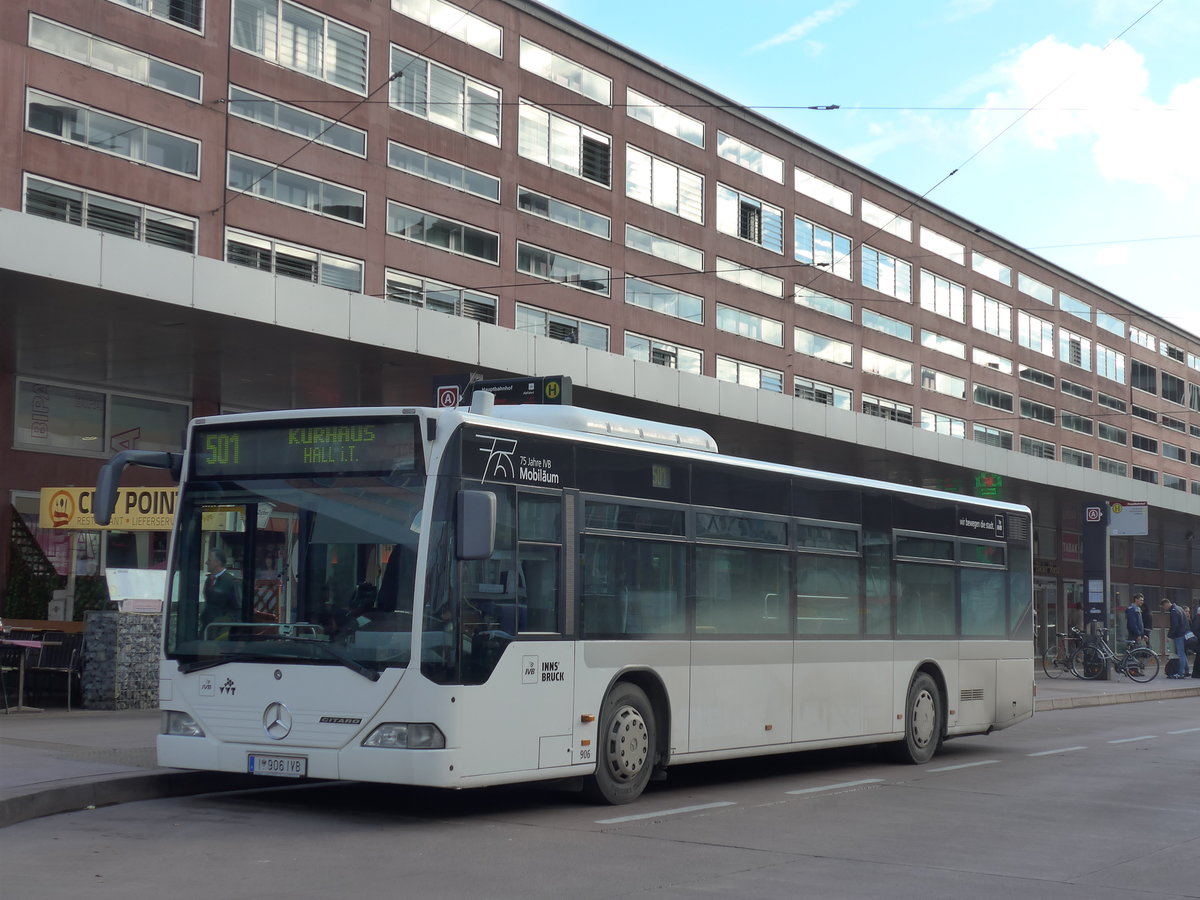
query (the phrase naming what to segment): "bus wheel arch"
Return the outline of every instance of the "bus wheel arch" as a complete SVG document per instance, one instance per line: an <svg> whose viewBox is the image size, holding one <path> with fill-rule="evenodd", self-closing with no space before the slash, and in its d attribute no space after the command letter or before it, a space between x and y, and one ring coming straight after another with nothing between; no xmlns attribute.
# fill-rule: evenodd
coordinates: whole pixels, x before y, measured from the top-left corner
<svg viewBox="0 0 1200 900"><path fill-rule="evenodd" d="M945 738L948 720L946 684L942 672L935 664L928 662L918 666L909 682L904 705L904 726L902 739L890 745L891 755L899 762L919 765L928 762L939 750Z"/></svg>
<svg viewBox="0 0 1200 900"><path fill-rule="evenodd" d="M616 805L632 802L640 796L649 782L665 763L669 741L669 714L665 688L656 676L647 671L628 671L620 674L607 689L599 710L596 747L596 773L585 782L585 795L592 801Z"/></svg>

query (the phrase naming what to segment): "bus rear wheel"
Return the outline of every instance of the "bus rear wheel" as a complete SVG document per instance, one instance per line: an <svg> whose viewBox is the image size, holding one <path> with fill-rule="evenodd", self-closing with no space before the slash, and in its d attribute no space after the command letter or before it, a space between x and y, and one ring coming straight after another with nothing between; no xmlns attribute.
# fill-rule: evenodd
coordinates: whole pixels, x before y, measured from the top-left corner
<svg viewBox="0 0 1200 900"><path fill-rule="evenodd" d="M620 682L610 691L602 707L597 742L597 767L594 776L585 784L585 792L590 800L616 805L630 803L640 796L648 783L656 762L657 735L654 709L644 691L632 683Z"/></svg>
<svg viewBox="0 0 1200 900"><path fill-rule="evenodd" d="M941 694L933 678L924 672L916 674L910 685L905 705L905 735L903 740L892 745L893 755L899 762L921 765L931 760L941 745L943 734L944 710Z"/></svg>

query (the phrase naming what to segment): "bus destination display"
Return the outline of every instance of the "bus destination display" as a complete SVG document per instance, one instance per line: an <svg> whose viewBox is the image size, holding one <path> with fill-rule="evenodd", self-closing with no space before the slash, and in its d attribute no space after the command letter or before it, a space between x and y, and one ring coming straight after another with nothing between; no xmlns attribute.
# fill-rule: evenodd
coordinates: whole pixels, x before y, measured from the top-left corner
<svg viewBox="0 0 1200 900"><path fill-rule="evenodd" d="M412 421L330 422L261 427L250 425L229 428L197 429L194 436L192 459L192 475L203 478L312 474L335 474L409 472L415 469L416 438L415 425Z"/></svg>

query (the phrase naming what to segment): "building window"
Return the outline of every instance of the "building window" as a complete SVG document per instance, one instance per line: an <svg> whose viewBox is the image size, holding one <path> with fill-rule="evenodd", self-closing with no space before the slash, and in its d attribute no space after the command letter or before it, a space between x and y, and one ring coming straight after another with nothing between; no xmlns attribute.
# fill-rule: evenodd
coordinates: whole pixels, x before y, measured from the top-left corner
<svg viewBox="0 0 1200 900"><path fill-rule="evenodd" d="M965 249L964 245L921 225L919 232L919 242L921 247L934 253L960 266L965 264Z"/></svg>
<svg viewBox="0 0 1200 900"><path fill-rule="evenodd" d="M972 292L972 323L974 328L1007 341L1012 341L1012 309L1009 305L977 292Z"/></svg>
<svg viewBox="0 0 1200 900"><path fill-rule="evenodd" d="M111 456L112 441L117 438L126 449L151 450L179 450L179 438L191 416L189 404L114 393L64 384L18 379L14 428L12 434L13 446L23 450L105 458Z"/></svg>
<svg viewBox="0 0 1200 900"><path fill-rule="evenodd" d="M1140 418L1153 423L1158 423L1158 414L1152 410L1134 404L1131 410L1131 414L1136 417Z"/></svg>
<svg viewBox="0 0 1200 900"><path fill-rule="evenodd" d="M809 379L796 376L794 380L794 397L849 411L852 407L852 391Z"/></svg>
<svg viewBox="0 0 1200 900"><path fill-rule="evenodd" d="M891 357L867 348L862 348L861 352L862 366L862 371L882 377L909 384L913 384L914 365L910 362Z"/></svg>
<svg viewBox="0 0 1200 900"><path fill-rule="evenodd" d="M1180 363L1185 363L1186 359L1186 353L1184 349L1169 343L1165 340L1160 340L1160 354Z"/></svg>
<svg viewBox="0 0 1200 900"><path fill-rule="evenodd" d="M1157 439L1136 433L1132 435L1132 445L1135 450L1157 455L1159 448Z"/></svg>
<svg viewBox="0 0 1200 900"><path fill-rule="evenodd" d="M1097 436L1102 440L1122 445L1126 445L1128 441L1128 435L1126 430L1106 422L1101 422L1097 423Z"/></svg>
<svg viewBox="0 0 1200 900"><path fill-rule="evenodd" d="M1014 398L1012 394L992 387L976 383L973 388L974 403L1012 413L1014 409Z"/></svg>
<svg viewBox="0 0 1200 900"><path fill-rule="evenodd" d="M29 21L29 46L145 86L199 102L202 96L202 74L196 71L32 14Z"/></svg>
<svg viewBox="0 0 1200 900"><path fill-rule="evenodd" d="M564 284L582 290L606 296L610 296L611 269L551 250L518 241L517 270L525 274Z"/></svg>
<svg viewBox="0 0 1200 900"><path fill-rule="evenodd" d="M1166 372L1161 372L1161 394L1162 398L1168 401L1182 406L1185 402L1186 386L1184 379L1177 377Z"/></svg>
<svg viewBox="0 0 1200 900"><path fill-rule="evenodd" d="M1021 453L1043 459L1054 460L1056 456L1056 446L1051 443L1023 436L1020 439L1020 451Z"/></svg>
<svg viewBox="0 0 1200 900"><path fill-rule="evenodd" d="M1070 395L1075 396L1090 402L1093 398L1092 390L1086 386L1077 384L1066 379L1062 379L1060 383L1062 392Z"/></svg>
<svg viewBox="0 0 1200 900"><path fill-rule="evenodd" d="M964 322L964 288L960 285L927 270L921 270L921 291L920 304L922 308L958 322Z"/></svg>
<svg viewBox="0 0 1200 900"><path fill-rule="evenodd" d="M923 389L939 393L959 399L965 399L966 393L966 383L965 379L922 366L921 371L921 385Z"/></svg>
<svg viewBox="0 0 1200 900"><path fill-rule="evenodd" d="M270 163L230 153L228 160L227 186L231 190L248 194L266 200L359 225L364 225L366 193L343 185L318 179L298 171L278 167Z"/></svg>
<svg viewBox="0 0 1200 900"><path fill-rule="evenodd" d="M1099 471L1109 474L1117 475L1123 477L1127 476L1128 467L1126 463L1100 456L1097 460L1098 464L1097 467Z"/></svg>
<svg viewBox="0 0 1200 900"><path fill-rule="evenodd" d="M1096 370L1097 374L1121 384L1125 384L1125 358L1123 354L1099 344L1096 344Z"/></svg>
<svg viewBox="0 0 1200 900"><path fill-rule="evenodd" d="M395 271L388 269L385 276L385 295L388 300L491 324L496 324L497 297L492 295L425 278L414 274Z"/></svg>
<svg viewBox="0 0 1200 900"><path fill-rule="evenodd" d="M637 306L697 324L704 324L703 306L703 298L638 278L625 277L625 302L631 305Z"/></svg>
<svg viewBox="0 0 1200 900"><path fill-rule="evenodd" d="M233 46L285 67L359 94L367 94L368 33L289 0L233 0L231 35Z"/></svg>
<svg viewBox="0 0 1200 900"><path fill-rule="evenodd" d="M922 329L920 337L922 347L956 358L966 360L966 347L964 343L934 332Z"/></svg>
<svg viewBox="0 0 1200 900"><path fill-rule="evenodd" d="M500 146L501 104L501 91L495 87L403 49L393 44L391 50L391 71L404 73L390 83L389 105L412 115L495 146Z"/></svg>
<svg viewBox="0 0 1200 900"><path fill-rule="evenodd" d="M189 253L195 252L197 219L60 183L26 175L25 194L25 212L36 215Z"/></svg>
<svg viewBox="0 0 1200 900"><path fill-rule="evenodd" d="M1055 355L1054 344L1053 325L1048 321L1039 318L1023 311L1018 311L1018 343L1022 346L1044 355L1051 357Z"/></svg>
<svg viewBox="0 0 1200 900"><path fill-rule="evenodd" d="M913 410L912 406L890 400L869 395L863 394L861 410L863 414L886 419L908 425L913 425Z"/></svg>
<svg viewBox="0 0 1200 900"><path fill-rule="evenodd" d="M794 348L796 352L832 363L837 365L848 366L852 365L852 344L815 333L796 326L794 330Z"/></svg>
<svg viewBox="0 0 1200 900"><path fill-rule="evenodd" d="M203 28L203 0L110 0L122 6L131 8L146 15L163 20L199 33Z"/></svg>
<svg viewBox="0 0 1200 900"><path fill-rule="evenodd" d="M704 180L703 176L627 144L626 157L626 196L698 224L703 224L704 209L703 202Z"/></svg>
<svg viewBox="0 0 1200 900"><path fill-rule="evenodd" d="M388 154L388 166L397 170L496 202L500 199L500 179L411 147L389 141Z"/></svg>
<svg viewBox="0 0 1200 900"><path fill-rule="evenodd" d="M1097 397L1097 402L1101 405L1121 413L1127 413L1127 405L1125 401L1099 391Z"/></svg>
<svg viewBox="0 0 1200 900"><path fill-rule="evenodd" d="M1091 341L1088 339L1060 327L1059 332L1059 357L1060 361L1087 371L1091 371Z"/></svg>
<svg viewBox="0 0 1200 900"><path fill-rule="evenodd" d="M861 248L861 276L863 285L884 294L906 302L912 302L912 264L893 256L863 244ZM847 238L847 251L850 244Z"/></svg>
<svg viewBox="0 0 1200 900"><path fill-rule="evenodd" d="M1183 492L1187 492L1187 482L1185 478L1170 473L1164 472L1162 475L1162 487ZM1167 566L1168 571L1183 571L1180 569Z"/></svg>
<svg viewBox="0 0 1200 900"><path fill-rule="evenodd" d="M277 101L265 96L230 84L229 112L233 115L250 120L274 129L290 133L325 146L361 157L366 157L366 132L299 108Z"/></svg>
<svg viewBox="0 0 1200 900"><path fill-rule="evenodd" d="M610 237L611 221L608 217L581 207L523 187L517 187L517 207L524 212L554 221L561 225L591 234L606 240ZM500 182L497 178L497 190Z"/></svg>
<svg viewBox="0 0 1200 900"><path fill-rule="evenodd" d="M796 166L794 170L795 187L796 191L848 215L851 215L852 193Z"/></svg>
<svg viewBox="0 0 1200 900"><path fill-rule="evenodd" d="M520 46L520 67L534 74L605 106L611 106L612 92L612 83L611 79L563 55L545 48L521 37Z"/></svg>
<svg viewBox="0 0 1200 900"><path fill-rule="evenodd" d="M1053 291L1051 287L1023 273L1018 273L1017 285L1018 290L1048 305L1053 305Z"/></svg>
<svg viewBox="0 0 1200 900"><path fill-rule="evenodd" d="M911 343L913 337L913 331L911 325L902 321L865 308L861 308L862 325L866 328L886 334Z"/></svg>
<svg viewBox="0 0 1200 900"><path fill-rule="evenodd" d="M783 347L783 322L717 303L716 330L734 334L774 346Z"/></svg>
<svg viewBox="0 0 1200 900"><path fill-rule="evenodd" d="M497 234L454 220L402 205L389 200L387 214L387 230L389 234L410 241L494 264L499 262L499 238Z"/></svg>
<svg viewBox="0 0 1200 900"><path fill-rule="evenodd" d="M625 353L627 357L697 375L702 374L703 353L699 350L658 340L653 338L632 333L625 332Z"/></svg>
<svg viewBox="0 0 1200 900"><path fill-rule="evenodd" d="M716 376L718 380L775 393L783 393L783 372L725 357L718 356L716 362Z"/></svg>
<svg viewBox="0 0 1200 900"><path fill-rule="evenodd" d="M1182 421L1163 414L1161 417L1161 424L1165 427L1183 433L1187 433L1187 424Z"/></svg>
<svg viewBox="0 0 1200 900"><path fill-rule="evenodd" d="M794 259L809 266L818 266L841 278L853 281L853 270L851 252L851 239L845 235L839 234L798 216L794 220L795 229L794 240Z"/></svg>
<svg viewBox="0 0 1200 900"><path fill-rule="evenodd" d="M921 415L920 427L924 430L965 440L965 422L961 419L927 410L922 410Z"/></svg>
<svg viewBox="0 0 1200 900"><path fill-rule="evenodd" d="M704 270L704 252L689 245L649 232L630 224L626 224L624 246L697 271Z"/></svg>
<svg viewBox="0 0 1200 900"><path fill-rule="evenodd" d="M1094 429L1094 423L1092 419L1072 412L1064 411L1060 413L1060 423L1062 428L1091 436Z"/></svg>
<svg viewBox="0 0 1200 900"><path fill-rule="evenodd" d="M1085 322L1091 323L1092 319L1092 309L1089 305L1066 294L1060 291L1059 296L1059 307L1065 312Z"/></svg>
<svg viewBox="0 0 1200 900"><path fill-rule="evenodd" d="M562 315L558 313L518 303L516 307L516 330L523 332L606 351L609 347L609 328L604 325Z"/></svg>
<svg viewBox="0 0 1200 900"><path fill-rule="evenodd" d="M443 0L391 0L391 6L393 10L498 58L502 55L502 29L491 22Z"/></svg>
<svg viewBox="0 0 1200 900"><path fill-rule="evenodd" d="M1130 478L1147 483L1154 484L1158 484L1158 473L1157 471L1133 465Z"/></svg>
<svg viewBox="0 0 1200 900"><path fill-rule="evenodd" d="M848 321L853 321L853 306L849 302L831 297L804 285L796 284L794 290L794 302L807 308Z"/></svg>
<svg viewBox="0 0 1200 900"><path fill-rule="evenodd" d="M46 135L59 140L195 179L199 178L200 142L38 91L27 90L26 126L29 131Z"/></svg>
<svg viewBox="0 0 1200 900"><path fill-rule="evenodd" d="M1056 412L1055 408L1026 399L1022 397L1019 402L1019 413L1020 417L1043 422L1054 426L1056 419Z"/></svg>
<svg viewBox="0 0 1200 900"><path fill-rule="evenodd" d="M626 109L627 115L656 129L698 147L703 148L705 144L703 122L684 114L645 95L628 87Z"/></svg>
<svg viewBox="0 0 1200 900"><path fill-rule="evenodd" d="M1061 449L1061 461L1067 464L1090 469L1093 467L1093 459L1092 454L1064 446Z"/></svg>
<svg viewBox="0 0 1200 900"><path fill-rule="evenodd" d="M973 426L973 438L977 442L1007 450L1013 450L1013 433L1000 429L976 423Z"/></svg>
<svg viewBox="0 0 1200 900"><path fill-rule="evenodd" d="M887 233L906 241L912 241L912 224L911 220L877 205L863 198L860 202L860 215L863 221L880 231Z"/></svg>
<svg viewBox="0 0 1200 900"><path fill-rule="evenodd" d="M717 193L717 231L734 236L776 253L783 253L783 213L781 209L752 196L718 184Z"/></svg>
<svg viewBox="0 0 1200 900"><path fill-rule="evenodd" d="M1163 441L1162 444L1162 457L1182 462L1187 462L1187 453L1186 448Z"/></svg>
<svg viewBox="0 0 1200 900"><path fill-rule="evenodd" d="M768 295L777 298L782 298L784 286L783 279L749 267L743 266L733 261L717 257L716 262L715 274L719 278Z"/></svg>
<svg viewBox="0 0 1200 900"><path fill-rule="evenodd" d="M227 262L352 292L362 292L363 263L359 260L334 255L319 250L233 229L226 229L225 258Z"/></svg>
<svg viewBox="0 0 1200 900"><path fill-rule="evenodd" d="M1013 364L1011 360L977 347L972 349L972 360L974 364L1008 375L1013 374Z"/></svg>
<svg viewBox="0 0 1200 900"><path fill-rule="evenodd" d="M1095 324L1099 327L1104 329L1124 339L1126 332L1126 327L1124 322L1111 314L1098 310L1095 311Z"/></svg>
<svg viewBox="0 0 1200 900"><path fill-rule="evenodd" d="M1131 342L1152 351L1156 349L1157 343L1156 338L1150 333L1138 327L1130 326L1130 338Z"/></svg>
<svg viewBox="0 0 1200 900"><path fill-rule="evenodd" d="M981 253L972 252L972 269L977 272L1010 287L1012 286L1012 269Z"/></svg>
<svg viewBox="0 0 1200 900"><path fill-rule="evenodd" d="M1018 371L1018 376L1022 379L1053 390L1056 385L1056 381L1055 377L1045 372L1024 364L1019 364Z"/></svg>
<svg viewBox="0 0 1200 900"><path fill-rule="evenodd" d="M753 172L780 184L784 182L784 165L783 160L756 147L718 130L717 155Z"/></svg>
<svg viewBox="0 0 1200 900"><path fill-rule="evenodd" d="M1157 369L1134 358L1130 363L1131 371L1131 385L1134 389L1153 394L1157 394Z"/></svg>

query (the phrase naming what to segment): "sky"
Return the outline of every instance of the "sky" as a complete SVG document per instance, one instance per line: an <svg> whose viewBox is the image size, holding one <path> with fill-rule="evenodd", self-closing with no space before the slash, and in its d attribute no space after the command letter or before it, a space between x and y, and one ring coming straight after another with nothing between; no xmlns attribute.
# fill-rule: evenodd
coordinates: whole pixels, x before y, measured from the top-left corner
<svg viewBox="0 0 1200 900"><path fill-rule="evenodd" d="M540 0L545 4L919 195L1131 302L1200 337L1200 287L1187 273L1200 259L1200 0L741 0Z"/></svg>

